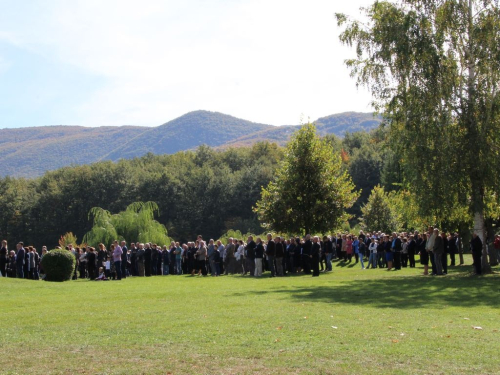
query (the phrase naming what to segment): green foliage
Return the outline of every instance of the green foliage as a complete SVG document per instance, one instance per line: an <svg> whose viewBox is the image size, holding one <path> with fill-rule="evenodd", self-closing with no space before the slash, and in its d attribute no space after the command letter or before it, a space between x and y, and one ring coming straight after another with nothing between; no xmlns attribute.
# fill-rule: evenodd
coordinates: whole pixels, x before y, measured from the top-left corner
<svg viewBox="0 0 500 375"><path fill-rule="evenodd" d="M158 214L158 205L154 202L134 202L128 206L126 210L113 215L99 207L95 207L89 211L89 217L93 218L94 226L84 237L84 241L90 245L96 247L100 242L108 246L115 240L125 240L129 242L152 242L161 245L169 244L170 242L165 226L154 219L155 214Z"/></svg>
<svg viewBox="0 0 500 375"><path fill-rule="evenodd" d="M306 124L293 135L287 146L284 160L275 173L275 178L267 187L262 190L261 200L256 203L256 210L261 221L269 228L279 232L300 234L315 232L325 232L337 227L347 216L345 210L352 205L357 196L353 191L354 187L347 173L342 170L340 155L332 153L331 145L317 136L315 126L311 124Z"/></svg>
<svg viewBox="0 0 500 375"><path fill-rule="evenodd" d="M68 232L59 238L59 246L63 249L67 248L65 247L71 244L76 246L77 244L77 238L72 232Z"/></svg>
<svg viewBox="0 0 500 375"><path fill-rule="evenodd" d="M74 272L75 268L76 260L74 255L70 252L66 250L62 249L55 249L48 252L42 257L41 264L44 270L45 274L45 281L51 281L60 282L70 280Z"/></svg>
<svg viewBox="0 0 500 375"><path fill-rule="evenodd" d="M392 150L397 157L393 166L400 165L403 177L417 195L421 214L443 220L452 214L458 204L466 206L481 222L485 208L484 195L488 189L500 193L500 155L498 147L500 140L500 97L497 92L500 79L500 13L498 2L477 0L463 1L446 0L437 2L431 1L406 0L394 2L377 1L365 9L367 20L362 23L337 14L338 24L346 27L339 38L343 43L355 47L357 57L346 62L359 84L367 86L373 94L375 107L382 111L390 126ZM480 233L484 224L477 222L476 228Z"/></svg>
<svg viewBox="0 0 500 375"><path fill-rule="evenodd" d="M385 233L391 233L395 231L399 231L401 228L401 223L397 212L391 204L391 199L381 186L375 186L368 200L367 204L363 206L361 210L363 215L362 220L362 227L369 231L381 231Z"/></svg>

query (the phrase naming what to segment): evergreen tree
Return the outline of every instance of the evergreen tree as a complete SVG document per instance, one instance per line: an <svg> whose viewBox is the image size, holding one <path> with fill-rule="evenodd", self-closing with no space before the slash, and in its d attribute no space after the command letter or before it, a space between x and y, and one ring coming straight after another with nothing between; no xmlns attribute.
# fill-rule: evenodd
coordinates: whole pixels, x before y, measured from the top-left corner
<svg viewBox="0 0 500 375"><path fill-rule="evenodd" d="M293 135L287 146L283 161L275 173L275 178L267 187L262 189L261 198L255 206L260 219L268 228L281 233L324 233L337 227L347 219L346 209L352 206L358 195L353 191L354 187L347 172L342 169L340 156L333 153L331 145L317 135L315 126L311 124L306 124Z"/></svg>
<svg viewBox="0 0 500 375"><path fill-rule="evenodd" d="M400 223L395 212L394 211L388 196L383 187L378 185L374 187L366 205L363 206L361 210L363 215L362 220L362 224L363 228L369 231L381 231L385 233L391 233L400 229Z"/></svg>

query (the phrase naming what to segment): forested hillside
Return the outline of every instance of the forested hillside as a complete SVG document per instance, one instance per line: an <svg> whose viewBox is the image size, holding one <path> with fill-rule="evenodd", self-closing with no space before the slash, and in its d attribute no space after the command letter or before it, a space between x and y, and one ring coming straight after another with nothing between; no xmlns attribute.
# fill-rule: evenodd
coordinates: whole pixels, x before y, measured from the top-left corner
<svg viewBox="0 0 500 375"><path fill-rule="evenodd" d="M66 166L89 164L97 161L127 159L143 156L148 153L159 154L172 154L179 151L192 150L203 144L213 147L248 146L260 141L269 141L284 145L292 133L300 126L274 126L254 123L216 112L194 111L157 127L139 127L135 126L109 127L51 126L14 129L0 129L0 176L33 177L41 176L44 172ZM380 123L379 118L374 118L372 113L354 113L350 112L321 118L316 121L319 135L332 134L342 136L347 132L372 129Z"/></svg>
<svg viewBox="0 0 500 375"><path fill-rule="evenodd" d="M195 150L166 155L148 154L142 157L128 160L98 162L90 165L67 167L46 173L41 177L33 179L5 177L0 179L0 237L12 243L21 240L39 247L43 244L54 246L61 235L70 231L76 234L80 241L93 225L88 216L91 207L100 207L114 213L124 210L130 203L138 201L152 201L158 204L160 212L158 221L166 226L171 237L184 241L200 233L207 238L217 238L230 229L246 232L260 233L264 231L252 209L260 197L261 190L273 177L285 149L273 143L259 142L250 147L242 147L219 150L202 145ZM398 182L398 165L392 162L391 152L386 149L385 132L380 128L369 133L363 132L348 134L342 139L332 135L327 136L334 152L342 152L343 168L349 169L357 190L363 189L361 197L350 212L354 218L359 216L360 208L375 185L381 182L389 191L393 182Z"/></svg>

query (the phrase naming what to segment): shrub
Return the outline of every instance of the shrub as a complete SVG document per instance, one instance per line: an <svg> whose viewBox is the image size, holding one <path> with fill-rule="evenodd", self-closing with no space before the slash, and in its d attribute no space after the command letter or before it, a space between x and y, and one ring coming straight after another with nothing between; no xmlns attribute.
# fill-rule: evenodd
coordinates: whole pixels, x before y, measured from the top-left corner
<svg viewBox="0 0 500 375"><path fill-rule="evenodd" d="M70 280L74 272L76 261L75 256L70 252L66 250L54 249L45 254L42 259L41 263L44 270L46 276L45 279L47 281L56 281L60 282Z"/></svg>

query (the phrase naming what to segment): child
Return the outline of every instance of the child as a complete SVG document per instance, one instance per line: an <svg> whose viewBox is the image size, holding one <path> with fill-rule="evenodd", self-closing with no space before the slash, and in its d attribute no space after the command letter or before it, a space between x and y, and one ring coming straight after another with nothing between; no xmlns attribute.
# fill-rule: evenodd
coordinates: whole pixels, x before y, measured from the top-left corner
<svg viewBox="0 0 500 375"><path fill-rule="evenodd" d="M99 270L99 276L94 280L99 281L107 281L109 280L106 276L104 272L104 271L103 267L100 267Z"/></svg>

